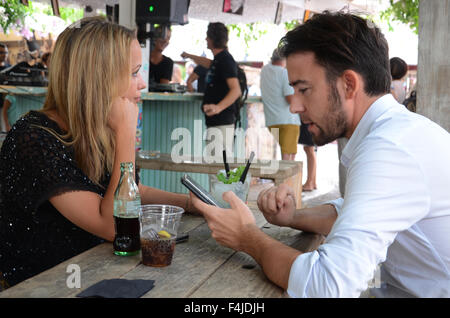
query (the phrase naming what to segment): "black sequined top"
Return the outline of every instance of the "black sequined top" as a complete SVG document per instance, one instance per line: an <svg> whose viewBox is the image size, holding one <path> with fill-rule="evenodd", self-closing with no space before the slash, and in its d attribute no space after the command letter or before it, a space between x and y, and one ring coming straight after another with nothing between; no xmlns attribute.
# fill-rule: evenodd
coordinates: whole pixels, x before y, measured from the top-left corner
<svg viewBox="0 0 450 318"><path fill-rule="evenodd" d="M109 183L110 175L106 173L101 183L104 188L95 185L75 163L73 149L65 146L53 135L36 125L50 128L59 133L63 133L57 124L41 112L31 111L16 122L4 141L0 154L0 270L3 274L3 279L11 286L54 266L104 241L103 240L83 230L72 223L56 210L48 200L52 197L70 191L82 190L94 192L103 196Z"/></svg>

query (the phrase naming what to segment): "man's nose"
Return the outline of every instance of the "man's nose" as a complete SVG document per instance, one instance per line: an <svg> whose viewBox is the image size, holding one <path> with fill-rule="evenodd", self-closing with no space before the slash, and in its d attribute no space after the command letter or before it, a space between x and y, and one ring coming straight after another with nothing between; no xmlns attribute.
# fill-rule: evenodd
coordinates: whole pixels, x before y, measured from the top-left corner
<svg viewBox="0 0 450 318"><path fill-rule="evenodd" d="M293 96L293 97L291 101L290 108L290 112L295 114L296 113L300 113L305 111L305 108L302 101L301 102L300 98Z"/></svg>

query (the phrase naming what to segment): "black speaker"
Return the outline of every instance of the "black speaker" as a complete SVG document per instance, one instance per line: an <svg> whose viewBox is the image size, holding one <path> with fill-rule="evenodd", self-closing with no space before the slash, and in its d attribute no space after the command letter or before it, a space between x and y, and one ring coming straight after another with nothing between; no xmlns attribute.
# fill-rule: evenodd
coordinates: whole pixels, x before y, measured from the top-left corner
<svg viewBox="0 0 450 318"><path fill-rule="evenodd" d="M119 23L119 5L117 4L113 5L115 6L106 5L106 11L107 17L110 22Z"/></svg>
<svg viewBox="0 0 450 318"><path fill-rule="evenodd" d="M190 0L136 0L136 22L139 24L143 23L158 24L176 24L183 25L188 23L188 11Z"/></svg>

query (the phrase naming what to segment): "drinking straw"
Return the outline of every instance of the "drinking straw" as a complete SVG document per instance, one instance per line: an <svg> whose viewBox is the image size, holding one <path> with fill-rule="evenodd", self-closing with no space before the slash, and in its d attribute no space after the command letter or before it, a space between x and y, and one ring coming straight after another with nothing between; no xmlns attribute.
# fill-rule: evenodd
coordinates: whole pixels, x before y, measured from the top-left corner
<svg viewBox="0 0 450 318"><path fill-rule="evenodd" d="M250 157L247 162L246 166L241 176L239 181L242 183L244 183L245 179L249 169L251 163L253 159L255 154L254 154L253 150L250 155Z"/></svg>
<svg viewBox="0 0 450 318"><path fill-rule="evenodd" d="M223 159L226 172L227 179L229 178L230 172L229 166L226 159L226 152L227 151L223 150Z"/></svg>

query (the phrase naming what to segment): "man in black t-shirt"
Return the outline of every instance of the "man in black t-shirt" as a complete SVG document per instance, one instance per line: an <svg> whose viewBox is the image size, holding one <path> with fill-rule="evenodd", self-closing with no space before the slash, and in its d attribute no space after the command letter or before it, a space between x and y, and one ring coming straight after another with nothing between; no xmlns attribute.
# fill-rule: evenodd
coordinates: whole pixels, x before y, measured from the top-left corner
<svg viewBox="0 0 450 318"><path fill-rule="evenodd" d="M187 87L189 92L194 92L194 88L192 84L196 81L197 81L197 87L196 91L202 93L204 93L206 84L205 83L206 76L208 69L200 65L197 65L186 81Z"/></svg>
<svg viewBox="0 0 450 318"><path fill-rule="evenodd" d="M162 54L163 50L168 46L170 40L171 34L171 30L168 28L165 29L165 35L162 27L158 27L155 31L154 47L151 52L150 57L149 84L149 90L151 87L150 83L158 83L167 84L172 80L173 67L174 63L172 59Z"/></svg>
<svg viewBox="0 0 450 318"><path fill-rule="evenodd" d="M205 81L206 86L203 100L202 109L205 115L207 130L207 141L212 142L212 136L223 138L223 146L230 155L232 152L234 133L234 127L236 119L236 100L240 97L241 93L240 87L237 75L237 65L234 59L227 49L228 35L228 31L226 27L223 23L209 23L206 37L207 45L214 55L214 60L203 57L190 54L183 52L181 57L193 59L195 63L207 68L208 70ZM215 154L218 155L217 147Z"/></svg>

